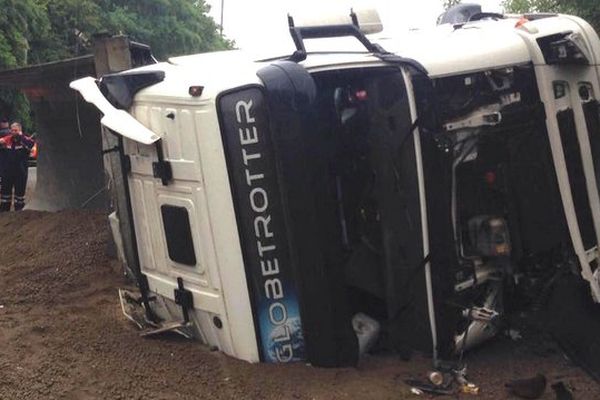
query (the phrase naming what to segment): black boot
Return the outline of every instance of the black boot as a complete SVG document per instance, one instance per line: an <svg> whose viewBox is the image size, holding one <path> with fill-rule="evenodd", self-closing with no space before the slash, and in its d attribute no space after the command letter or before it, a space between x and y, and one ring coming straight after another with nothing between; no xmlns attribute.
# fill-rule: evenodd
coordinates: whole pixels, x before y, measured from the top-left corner
<svg viewBox="0 0 600 400"><path fill-rule="evenodd" d="M24 208L25 204L25 197L23 196L15 196L14 203L14 210L16 211L20 211Z"/></svg>
<svg viewBox="0 0 600 400"><path fill-rule="evenodd" d="M6 212L10 211L12 199L12 195L1 195L0 198L0 212Z"/></svg>

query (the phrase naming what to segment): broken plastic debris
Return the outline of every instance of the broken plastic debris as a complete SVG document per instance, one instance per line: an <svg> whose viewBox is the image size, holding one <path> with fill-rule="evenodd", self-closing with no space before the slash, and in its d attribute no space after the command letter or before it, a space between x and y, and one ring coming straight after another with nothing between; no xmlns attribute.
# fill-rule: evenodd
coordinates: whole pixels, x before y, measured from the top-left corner
<svg viewBox="0 0 600 400"><path fill-rule="evenodd" d="M461 391L466 394L478 395L480 391L480 387L472 383L467 383L463 385L461 385Z"/></svg>

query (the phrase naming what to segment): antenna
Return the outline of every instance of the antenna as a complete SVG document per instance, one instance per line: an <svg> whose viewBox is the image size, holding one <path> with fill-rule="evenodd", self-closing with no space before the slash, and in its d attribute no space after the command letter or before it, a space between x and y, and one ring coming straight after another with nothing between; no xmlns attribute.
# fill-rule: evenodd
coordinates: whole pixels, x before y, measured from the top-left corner
<svg viewBox="0 0 600 400"><path fill-rule="evenodd" d="M224 16L224 4L225 0L221 0L220 25L220 35L222 38L223 34L223 30Z"/></svg>

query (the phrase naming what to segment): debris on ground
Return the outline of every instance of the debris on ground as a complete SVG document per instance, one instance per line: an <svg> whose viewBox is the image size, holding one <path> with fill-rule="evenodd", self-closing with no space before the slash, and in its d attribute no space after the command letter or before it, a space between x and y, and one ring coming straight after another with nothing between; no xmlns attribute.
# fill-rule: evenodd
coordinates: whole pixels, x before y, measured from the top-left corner
<svg viewBox="0 0 600 400"><path fill-rule="evenodd" d="M415 392L414 390L415 388L417 393L420 392L431 394L442 395L453 395L457 392L453 389L446 389L427 382L416 380L408 379L404 382L411 387L411 392Z"/></svg>
<svg viewBox="0 0 600 400"><path fill-rule="evenodd" d="M446 365L441 364L439 370L429 372L427 376L428 382L423 382L419 380L411 379L405 380L405 383L411 387L411 393L413 389L421 392L438 395L457 395L458 393L478 395L480 391L480 387L469 381L466 376L467 369L466 365L462 364L458 366Z"/></svg>
<svg viewBox="0 0 600 400"><path fill-rule="evenodd" d="M286 400L409 399L416 397L403 381L410 378L428 382L425 371L431 370L431 359L415 354L405 363L398 354L366 355L357 368L319 369L300 363L288 365L252 364L232 359L196 342L187 340L174 333L141 339L138 329L122 314L117 288L125 286L121 266L106 255L109 232L106 216L100 213L77 211L50 213L26 211L0 215L0 235L4 240L0 260L0 304L4 306L0 314L0 399L27 400L66 399L70 400L111 399L188 399L209 398L213 400L236 399ZM503 383L516 377L531 376L542 370L550 382L562 381L578 400L600 398L600 386L556 351L540 353L530 350L538 338L523 333L523 339L517 342L502 336L464 355L469 365L469 379L481 388L476 399L495 400L511 398ZM555 399L555 394L548 390L543 399Z"/></svg>

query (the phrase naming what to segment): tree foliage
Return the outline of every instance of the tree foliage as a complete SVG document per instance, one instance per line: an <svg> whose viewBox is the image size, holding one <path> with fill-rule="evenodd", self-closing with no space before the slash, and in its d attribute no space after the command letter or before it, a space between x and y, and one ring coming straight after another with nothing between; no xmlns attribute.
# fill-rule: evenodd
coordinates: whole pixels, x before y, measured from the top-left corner
<svg viewBox="0 0 600 400"><path fill-rule="evenodd" d="M507 12L517 13L536 12L553 12L569 14L578 16L584 19L593 25L597 32L600 30L600 8L598 5L598 0L505 0L503 4Z"/></svg>
<svg viewBox="0 0 600 400"><path fill-rule="evenodd" d="M28 64L52 61L80 54L85 51L93 34L104 32L112 34L122 33L129 35L133 39L150 45L158 58L163 58L174 55L229 48L232 43L220 37L214 20L208 16L209 6L202 0L0 0L0 8L6 17L0 19L0 69L12 68Z"/></svg>
<svg viewBox="0 0 600 400"><path fill-rule="evenodd" d="M445 11L452 7L461 3L461 0L444 0L443 6Z"/></svg>
<svg viewBox="0 0 600 400"><path fill-rule="evenodd" d="M27 63L29 53L32 45L37 40L47 35L50 25L43 6L37 0L0 0L0 9L4 13L0 21L0 69L13 68L24 65Z"/></svg>
<svg viewBox="0 0 600 400"><path fill-rule="evenodd" d="M207 15L209 7L204 0L0 0L2 15L0 19L0 70L53 61L89 53L92 36L97 33L126 34L133 40L149 44L158 60L170 56L230 48L234 44L218 35L218 27L212 18ZM27 108L23 98L15 92L2 90L0 94L0 113L9 113L12 117L26 120Z"/></svg>

